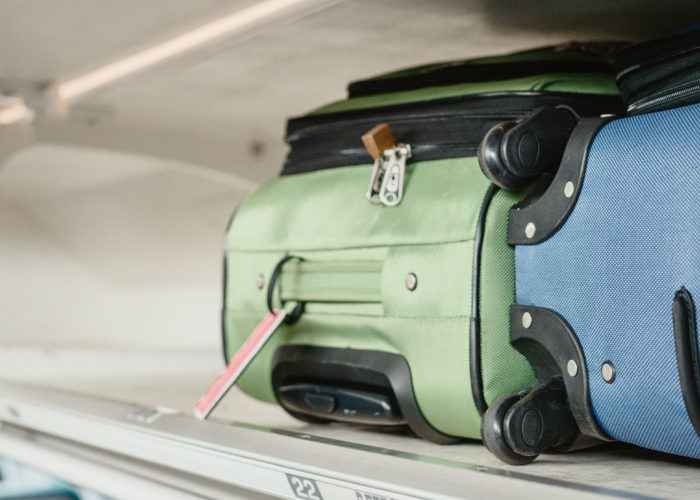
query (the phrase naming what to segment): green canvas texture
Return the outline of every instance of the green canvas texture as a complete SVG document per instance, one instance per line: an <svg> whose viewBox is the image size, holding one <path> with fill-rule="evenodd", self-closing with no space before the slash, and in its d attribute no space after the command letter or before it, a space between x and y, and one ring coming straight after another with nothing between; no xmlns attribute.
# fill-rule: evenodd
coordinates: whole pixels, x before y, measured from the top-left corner
<svg viewBox="0 0 700 500"><path fill-rule="evenodd" d="M306 311L297 324L282 326L239 380L239 386L252 396L274 403L271 381L271 359L279 344L298 344L384 351L404 355L410 367L417 403L425 418L438 430L456 436L479 437L479 418L471 393L469 366L469 329L471 297L473 244L479 212L490 182L481 174L476 157L409 163L403 201L396 207L374 206L364 197L372 165L337 168L277 178L249 197L238 209L227 238L227 291L225 317L229 358L267 312L266 301L267 286L257 289L257 276L263 274L266 284L275 265L285 254L305 258L305 263L290 262L283 271L277 296L292 299L313 293L317 301L307 302ZM406 274L414 273L419 281L415 291L406 289ZM507 344L508 330L499 333L503 347ZM303 272L309 262L316 270ZM363 272L342 272L360 268ZM355 294L351 301L344 293ZM513 375L523 381L526 375ZM512 258L504 264L513 266ZM304 281L294 278L304 274Z"/></svg>
<svg viewBox="0 0 700 500"><path fill-rule="evenodd" d="M278 178L257 191L240 206L227 237L227 297L225 315L229 358L266 313L266 287L257 288L258 276L262 274L266 283L277 262L285 255L301 256L305 262L290 261L285 267L275 291L277 300L307 300L306 311L298 323L280 328L238 382L242 389L253 396L274 403L271 381L271 360L278 345L292 344L376 350L401 354L408 360L418 407L432 426L449 435L478 438L480 420L471 395L469 356L473 243L479 212L490 183L481 173L475 157L410 163L403 202L394 208L369 204L364 195L371 170L371 165L338 168ZM490 283L499 302L482 301L482 348L493 351L495 362L483 364L487 396L504 393L533 379L529 366L508 343L508 305L513 302L513 255L505 240L507 210L515 196L498 192L487 214L487 231L500 232L500 238L484 238L482 269L485 277L493 267L498 273ZM419 285L410 292L405 283L407 273L415 273ZM497 367L501 360L512 364L507 373ZM503 286L498 283L502 274L507 277Z"/></svg>
<svg viewBox="0 0 700 500"><path fill-rule="evenodd" d="M486 218L481 256L479 296L479 311L481 327L480 343L481 355L481 370L484 398L488 406L500 396L518 391L525 385L535 381L535 375L526 359L509 344L510 317L509 306L515 302L515 285L514 248L506 243L509 209L524 197L525 193L514 193L499 189L491 202ZM507 332L507 338L503 337L503 332Z"/></svg>
<svg viewBox="0 0 700 500"><path fill-rule="evenodd" d="M226 237L226 290L223 317L226 355L229 360L267 312L266 295L271 272L284 256L300 256L304 261L290 260L284 267L274 291L276 307L306 301L305 312L297 323L280 327L237 382L247 394L264 401L275 402L271 380L273 355L280 345L302 345L371 350L400 354L409 364L416 401L425 419L441 433L466 438L480 438L480 417L473 400L470 370L470 330L472 295L474 243L479 214L490 186L475 157L407 162L403 200L395 207L370 204L365 196L372 169L370 157L366 163L279 177L263 186L240 204ZM509 344L509 307L514 301L514 250L506 242L508 209L522 197L499 189L487 208L482 246L479 289L481 376L486 403L531 383L535 377L526 360ZM529 90L613 95L618 93L610 74L545 75L498 82L469 83L354 98L326 106L313 113L327 113L435 99L457 95ZM410 272L418 278L415 290L408 290L405 279Z"/></svg>

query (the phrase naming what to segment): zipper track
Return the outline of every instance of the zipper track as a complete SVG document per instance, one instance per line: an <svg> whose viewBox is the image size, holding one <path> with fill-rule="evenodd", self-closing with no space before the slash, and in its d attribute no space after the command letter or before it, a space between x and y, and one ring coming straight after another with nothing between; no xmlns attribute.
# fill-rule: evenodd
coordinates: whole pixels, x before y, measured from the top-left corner
<svg viewBox="0 0 700 500"><path fill-rule="evenodd" d="M683 48L673 52L659 55L655 57L644 60L630 66L624 68L618 71L615 77L618 83L627 78L634 78L634 73L648 69L652 67L667 64L679 58L691 57L700 50L700 44ZM673 73L676 69L670 66L668 73Z"/></svg>
<svg viewBox="0 0 700 500"><path fill-rule="evenodd" d="M651 96L664 90L683 85L692 81L697 81L700 70L700 44L685 51L680 51L667 58L653 63L641 63L630 68L617 77L617 83L626 102L632 103L646 96Z"/></svg>
<svg viewBox="0 0 700 500"><path fill-rule="evenodd" d="M289 121L287 129L287 141L291 148L280 175L296 174L331 168L356 165L370 165L372 160L362 144L361 136L378 123L388 122L398 142L410 144L412 149L412 161L418 161L475 156L480 142L489 129L499 122L516 120L529 114L538 107L565 105L570 107L582 116L595 116L605 113L622 113L624 109L619 96L597 95L554 92L501 92L456 97L359 110L300 117Z"/></svg>
<svg viewBox="0 0 700 500"><path fill-rule="evenodd" d="M617 80L624 78L630 72L644 69L646 67L659 64L687 53L700 46L700 29L673 35L664 38L636 44L620 52L617 57L614 66ZM672 66L668 73L674 72Z"/></svg>
<svg viewBox="0 0 700 500"><path fill-rule="evenodd" d="M632 103L628 107L628 114L636 114L669 108L679 106L683 104L690 104L690 102L685 102L685 98L692 96L696 96L700 97L700 82L694 81L655 93L640 99ZM674 106L668 106L668 102L673 102Z"/></svg>
<svg viewBox="0 0 700 500"><path fill-rule="evenodd" d="M700 94L700 84L697 80L696 74L700 68L700 30L692 30L660 39L633 46L621 52L615 62L616 80L623 96L628 105L628 113L633 114L655 111L698 102L693 96Z"/></svg>

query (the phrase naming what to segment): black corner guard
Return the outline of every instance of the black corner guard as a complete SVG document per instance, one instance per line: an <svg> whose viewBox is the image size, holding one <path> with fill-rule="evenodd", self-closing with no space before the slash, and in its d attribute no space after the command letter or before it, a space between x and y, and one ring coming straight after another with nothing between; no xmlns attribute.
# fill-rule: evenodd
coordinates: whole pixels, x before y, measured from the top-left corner
<svg viewBox="0 0 700 500"><path fill-rule="evenodd" d="M539 381L543 382L562 376L567 393L569 406L580 431L585 435L604 441L612 440L598 427L591 407L586 363L583 351L572 328L564 318L550 309L515 304L511 306L510 315L511 344L529 360ZM570 361L576 362L576 368L572 377L567 367Z"/></svg>
<svg viewBox="0 0 700 500"><path fill-rule="evenodd" d="M575 206L583 181L590 144L599 130L610 119L606 118L585 118L580 120L574 129L565 148L560 166L553 178L544 175L539 183L549 183L549 186L536 186L532 194L510 209L507 242L512 245L526 245L539 243L549 238L562 226Z"/></svg>
<svg viewBox="0 0 700 500"><path fill-rule="evenodd" d="M672 308L674 331L679 378L683 397L686 409L696 433L700 437L700 361L699 357L695 307L691 294L685 287L681 287L675 294Z"/></svg>
<svg viewBox="0 0 700 500"><path fill-rule="evenodd" d="M377 351L324 347L305 345L283 345L276 350L272 365L272 383L275 394L281 406L293 416L304 419L304 417L285 405L284 398L280 398L280 388L291 384L307 382L331 386L366 389L383 393L390 393L398 404L399 409L409 428L419 437L440 444L449 444L461 441L462 439L441 433L425 420L417 404L414 394L410 369L406 360L401 355ZM323 414L313 415L316 420L335 420Z"/></svg>

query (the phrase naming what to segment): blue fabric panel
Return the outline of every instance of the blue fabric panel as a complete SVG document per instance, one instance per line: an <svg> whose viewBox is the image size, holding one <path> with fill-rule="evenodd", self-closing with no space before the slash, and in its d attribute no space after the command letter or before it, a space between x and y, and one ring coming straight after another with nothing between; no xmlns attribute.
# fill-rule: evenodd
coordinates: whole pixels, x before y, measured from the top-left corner
<svg viewBox="0 0 700 500"><path fill-rule="evenodd" d="M672 320L672 301L677 290L684 284L700 307L700 103L692 106L616 120L603 127L592 143L581 193L574 210L560 230L541 244L516 247L516 294L518 303L554 309L571 324L579 339L586 357L593 410L600 427L613 438L665 452L700 458L700 439L694 431L686 411L679 383ZM602 380L601 365L609 359L616 367L616 378L611 385Z"/></svg>

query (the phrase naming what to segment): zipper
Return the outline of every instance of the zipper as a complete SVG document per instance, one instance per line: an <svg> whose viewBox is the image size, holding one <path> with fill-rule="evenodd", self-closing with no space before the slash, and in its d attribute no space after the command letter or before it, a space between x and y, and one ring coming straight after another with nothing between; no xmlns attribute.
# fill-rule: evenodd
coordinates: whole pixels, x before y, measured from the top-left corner
<svg viewBox="0 0 700 500"><path fill-rule="evenodd" d="M522 119L538 107L566 105L582 116L596 116L606 113L622 113L624 109L619 96L597 95L539 91L535 92L504 92L453 97L405 104L308 116L292 119L288 122L286 139L291 148L280 175L300 174L331 168L366 165L376 160L365 149L361 137L376 124L388 123L396 137L396 144L410 145L410 152L395 151L397 163L405 165L409 157L413 162L475 156L481 140L491 127L500 122Z"/></svg>
<svg viewBox="0 0 700 500"><path fill-rule="evenodd" d="M685 56L700 49L700 29L671 36L664 39L654 40L634 45L622 51L615 62L616 78L618 82L633 72L642 71L647 68L666 63L681 56ZM669 73L673 73L676 69L670 64Z"/></svg>
<svg viewBox="0 0 700 500"><path fill-rule="evenodd" d="M628 114L636 114L675 107L686 103L687 97L700 96L700 82L693 81L651 94L635 101L628 106ZM668 106L669 103L673 103L673 106Z"/></svg>
<svg viewBox="0 0 700 500"><path fill-rule="evenodd" d="M387 122L376 126L361 137L369 155L375 160L366 197L370 203L377 204L381 203L387 206L396 206L402 199L406 159L412 156L411 147L407 144L396 144L395 138L391 129Z"/></svg>
<svg viewBox="0 0 700 500"><path fill-rule="evenodd" d="M698 93L697 73L700 68L700 29L678 34L662 39L633 46L620 53L615 64L616 80L623 96L628 105L628 112L633 115L643 112L658 111L663 109L692 103L694 100L687 98Z"/></svg>
<svg viewBox="0 0 700 500"><path fill-rule="evenodd" d="M680 80L687 82L695 78L700 66L700 44L653 60L647 60L621 70L616 77L616 81L626 101L631 102L635 101L638 95L650 95L660 88L665 87L669 88Z"/></svg>
<svg viewBox="0 0 700 500"><path fill-rule="evenodd" d="M700 44L687 47L668 53L663 54L637 62L618 71L615 77L617 83L629 77L633 77L634 73L647 70L654 67L666 65L670 67L666 73L673 73L677 71L676 65L671 63L678 59L687 59L692 60L694 55L700 50Z"/></svg>
<svg viewBox="0 0 700 500"><path fill-rule="evenodd" d="M370 203L377 204L382 204L386 206L395 206L399 204L403 196L403 188L404 184L406 160L412 156L411 146L408 144L399 144L384 150L384 151L375 161L366 197Z"/></svg>

